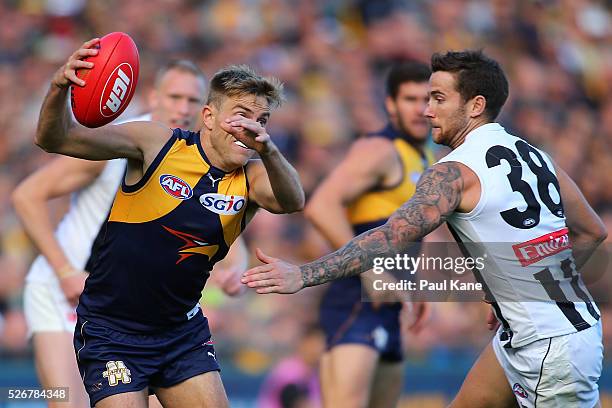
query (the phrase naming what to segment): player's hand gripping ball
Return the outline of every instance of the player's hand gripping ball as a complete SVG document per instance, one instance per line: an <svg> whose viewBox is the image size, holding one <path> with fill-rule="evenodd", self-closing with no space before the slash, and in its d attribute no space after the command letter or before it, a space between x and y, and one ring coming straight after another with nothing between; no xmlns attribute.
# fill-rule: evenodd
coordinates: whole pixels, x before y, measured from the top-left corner
<svg viewBox="0 0 612 408"><path fill-rule="evenodd" d="M99 50L97 55L87 57L82 60L94 63L93 69L81 68L76 71L77 77L85 81L85 86L72 84L71 91L71 104L74 115L78 122L87 127L94 128L108 124L116 118L125 110L134 94L139 74L139 55L136 45L130 36L121 32L113 32L101 38L95 46Z"/></svg>

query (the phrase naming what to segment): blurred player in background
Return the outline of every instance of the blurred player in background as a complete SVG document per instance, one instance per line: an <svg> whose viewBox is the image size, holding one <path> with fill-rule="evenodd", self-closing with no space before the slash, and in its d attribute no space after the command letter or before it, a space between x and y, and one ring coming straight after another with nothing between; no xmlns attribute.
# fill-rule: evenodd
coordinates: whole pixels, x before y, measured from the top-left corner
<svg viewBox="0 0 612 408"><path fill-rule="evenodd" d="M197 133L154 122L134 122L91 129L83 127L69 120L66 104L69 87L86 85L75 74L76 70L94 66L85 57L97 54L97 38L83 44L55 74L41 110L36 141L45 150L92 160L105 160L121 157L128 158L127 171L108 218L94 244L92 268L79 301L74 344L79 368L92 405L99 407L146 407L148 389L152 389L165 407L224 407L229 405L221 379L207 320L199 306L200 296L213 265L225 257L231 245L243 230L250 217L259 206L277 214L303 209L304 194L296 171L284 158L265 130L271 111L282 99L282 86L277 80L262 78L245 66L232 66L217 72L211 80L207 103L202 110L202 130ZM251 160L257 152L262 160Z"/></svg>
<svg viewBox="0 0 612 408"><path fill-rule="evenodd" d="M41 253L32 265L26 279L24 309L32 339L38 376L43 387L70 386L70 406L79 407L88 406L88 400L76 364L72 339L76 322L76 306L87 276L88 263L94 239L107 216L112 202L125 171L126 163L124 159L105 161L88 161L65 156L56 158L24 180L13 192L13 203L25 229ZM193 129L205 97L207 79L196 65L186 59L168 63L158 71L148 101L151 112L132 119L132 121L159 121L167 126ZM54 234L48 204L50 200L71 194L70 207ZM229 257L233 262L218 266L235 270L234 275L246 266L243 247L232 249L233 256ZM242 290L236 284L237 276L222 278L230 293L235 294Z"/></svg>
<svg viewBox="0 0 612 408"><path fill-rule="evenodd" d="M258 258L269 264L251 269L243 280L260 293L276 292L291 293L302 288L367 271L375 258L406 252L413 243L446 221L457 241L468 251L478 249L477 255L484 256L484 269L473 271L483 286L501 326L472 368L451 407L548 407L570 407L591 408L599 405L598 381L602 371L603 349L600 313L577 272L607 235L605 227L572 180L544 152L509 134L495 120L508 97L508 82L500 65L478 50L433 54L430 98L425 114L431 120L433 141L451 147L452 151L423 174L412 198L390 217L388 222L355 238L340 250L300 267L269 257L258 250Z"/></svg>
<svg viewBox="0 0 612 408"><path fill-rule="evenodd" d="M383 130L356 141L345 158L316 191L305 210L306 216L328 240L335 249L340 248L356 235L385 223L388 217L414 193L416 182L422 173L432 162L432 154L425 147L430 128L423 114L428 101L430 69L427 65L415 62L406 62L392 67L387 78L385 107L389 115L389 123ZM370 293L370 301L362 302L362 287L359 276L333 281L321 301L320 321L326 335L327 350L321 360L320 376L325 407L393 407L397 404L403 384L402 347L400 332L400 315L403 303L382 303L377 301L374 293ZM425 303L415 303L417 315L416 329L425 313ZM404 307L407 314L409 307Z"/></svg>

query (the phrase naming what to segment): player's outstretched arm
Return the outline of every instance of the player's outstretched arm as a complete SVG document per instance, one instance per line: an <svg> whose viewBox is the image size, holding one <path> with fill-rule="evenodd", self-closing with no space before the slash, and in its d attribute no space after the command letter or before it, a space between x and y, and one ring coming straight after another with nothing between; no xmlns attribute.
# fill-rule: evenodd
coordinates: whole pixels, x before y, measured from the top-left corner
<svg viewBox="0 0 612 408"><path fill-rule="evenodd" d="M461 164L451 162L437 164L427 170L420 178L414 196L395 212L385 224L357 236L342 248L317 260L299 267L266 255L258 250L257 257L266 264L248 270L243 277L243 282L252 288L257 288L257 293L293 293L305 287L318 285L339 278L357 275L371 268L375 257L389 257L406 251L412 243L426 235L447 220L460 204L464 186Z"/></svg>
<svg viewBox="0 0 612 408"><path fill-rule="evenodd" d="M607 231L603 222L600 218L590 206L580 190L570 177L559 167L555 163L555 169L559 183L561 197L566 218L566 222L570 235L576 267L580 269L599 245L607 236Z"/></svg>
<svg viewBox="0 0 612 408"><path fill-rule="evenodd" d="M95 47L100 39L96 38L86 42L70 56L67 62L55 73L41 109L35 140L36 144L48 152L58 153L70 156L92 160L104 160L122 157L142 161L147 151L157 152L170 135L171 130L155 122L140 122L121 125L109 125L94 129L87 128L76 123L72 120L67 105L68 91L70 86L85 86L85 81L77 77L76 73L77 69L90 69L94 66L92 62L82 60L87 57L96 55L98 51Z"/></svg>
<svg viewBox="0 0 612 408"><path fill-rule="evenodd" d="M45 258L57 276L63 291L68 301L74 305L78 302L78 297L83 289L86 274L78 270L71 264L56 238L54 232L48 205L49 200L67 195L83 188L92 183L104 168L107 162L93 162L66 157L58 157L23 180L12 193L12 201L16 212L26 232L30 237L40 252Z"/></svg>
<svg viewBox="0 0 612 408"><path fill-rule="evenodd" d="M250 148L256 150L262 160L251 160L247 165L246 171L249 182L249 198L259 206L273 213L289 213L303 210L305 200L305 195L297 172L282 154L273 142L262 123L245 117L233 116L220 126Z"/></svg>

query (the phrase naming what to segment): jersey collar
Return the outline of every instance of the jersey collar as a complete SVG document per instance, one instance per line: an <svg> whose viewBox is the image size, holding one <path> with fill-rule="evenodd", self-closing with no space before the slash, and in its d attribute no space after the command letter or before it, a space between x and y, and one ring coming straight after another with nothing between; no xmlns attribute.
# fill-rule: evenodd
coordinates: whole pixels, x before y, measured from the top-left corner
<svg viewBox="0 0 612 408"><path fill-rule="evenodd" d="M504 129L500 124L495 122L491 122L478 127L467 134L465 139L467 142L467 140L476 136L487 134L488 132L499 131L504 131Z"/></svg>

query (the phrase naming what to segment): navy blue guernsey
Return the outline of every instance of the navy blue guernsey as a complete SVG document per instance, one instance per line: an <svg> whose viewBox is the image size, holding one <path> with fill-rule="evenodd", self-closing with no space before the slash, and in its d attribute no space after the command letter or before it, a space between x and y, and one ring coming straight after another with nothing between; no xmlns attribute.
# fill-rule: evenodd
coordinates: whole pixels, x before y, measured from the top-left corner
<svg viewBox="0 0 612 408"><path fill-rule="evenodd" d="M388 188L376 187L363 194L348 207L347 214L355 235L359 234L384 224L393 213L414 194L417 182L421 174L433 162L433 155L427 150L424 154L416 148L409 137L396 129L389 123L384 129L379 132L369 134L365 137L381 137L390 140L393 144L402 165L402 178L397 184ZM331 284L323 299L323 306L352 308L355 303L361 301L361 279L357 276L334 280Z"/></svg>
<svg viewBox="0 0 612 408"><path fill-rule="evenodd" d="M164 331L196 315L198 303L204 286L214 263L224 258L230 246L244 228L244 216L248 201L248 188L244 166L228 174L210 164L201 146L199 133L176 129L138 183L130 186L123 184L117 193L107 221L103 226L96 241L90 265L90 272L77 311L81 319L128 333L150 333Z"/></svg>

